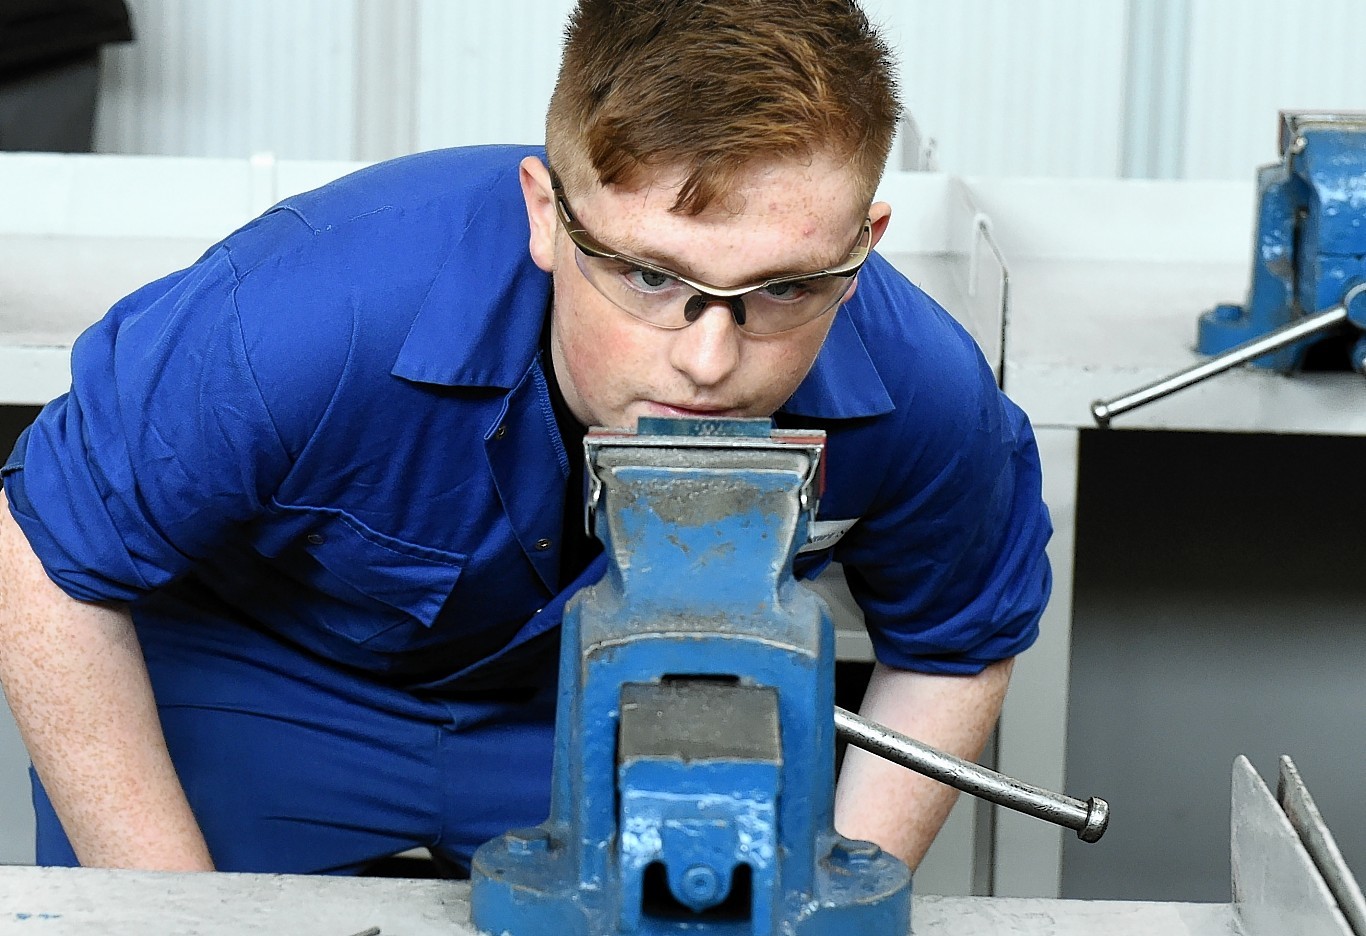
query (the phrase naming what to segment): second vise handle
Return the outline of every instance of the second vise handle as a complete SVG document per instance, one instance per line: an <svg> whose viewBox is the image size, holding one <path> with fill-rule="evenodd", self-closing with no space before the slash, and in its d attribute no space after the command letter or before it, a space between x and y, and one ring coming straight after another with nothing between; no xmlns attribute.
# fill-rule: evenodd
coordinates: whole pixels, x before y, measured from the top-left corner
<svg viewBox="0 0 1366 936"><path fill-rule="evenodd" d="M1107 427L1112 418L1183 389L1237 366L1330 329L1348 320L1350 307L1358 300L1366 301L1366 284L1358 284L1348 291L1340 304L1296 320L1284 326L1236 346L1208 360L1131 392L1108 400L1095 401L1091 406L1092 416L1099 427Z"/></svg>
<svg viewBox="0 0 1366 936"><path fill-rule="evenodd" d="M839 707L834 708L836 732L850 743L954 788L997 804L1076 831L1082 841L1090 843L1098 841L1105 831L1109 821L1109 806L1105 800L1094 797L1084 801L1027 784L929 746Z"/></svg>

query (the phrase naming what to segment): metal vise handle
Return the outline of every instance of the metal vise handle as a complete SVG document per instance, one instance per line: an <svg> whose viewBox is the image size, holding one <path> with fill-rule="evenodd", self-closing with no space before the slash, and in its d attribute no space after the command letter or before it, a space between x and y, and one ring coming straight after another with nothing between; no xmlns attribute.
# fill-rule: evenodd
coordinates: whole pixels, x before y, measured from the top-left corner
<svg viewBox="0 0 1366 936"><path fill-rule="evenodd" d="M1108 426L1112 418L1190 386L1237 366L1327 330L1347 320L1349 307L1359 298L1366 296L1366 282L1355 286L1347 292L1340 304L1297 320L1280 328L1245 342L1206 361L1121 396L1091 403L1091 411L1097 425L1103 428Z"/></svg>
<svg viewBox="0 0 1366 936"><path fill-rule="evenodd" d="M1068 796L1030 785L936 749L839 707L834 708L836 732L852 744L954 788L997 804L1076 831L1082 842L1093 843L1100 839L1109 824L1109 806L1105 800L1093 797L1084 802Z"/></svg>

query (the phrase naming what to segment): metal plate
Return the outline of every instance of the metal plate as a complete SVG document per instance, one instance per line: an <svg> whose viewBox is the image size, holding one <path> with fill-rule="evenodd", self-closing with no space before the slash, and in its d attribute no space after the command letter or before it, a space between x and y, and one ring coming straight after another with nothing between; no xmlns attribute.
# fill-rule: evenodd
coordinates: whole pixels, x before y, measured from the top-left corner
<svg viewBox="0 0 1366 936"><path fill-rule="evenodd" d="M1277 799L1325 882L1356 936L1366 936L1366 901L1360 888L1291 759L1283 755L1281 759Z"/></svg>
<svg viewBox="0 0 1366 936"><path fill-rule="evenodd" d="M1244 933L1248 936L1353 936L1335 900L1284 812L1250 762L1240 755L1234 763L1232 790L1232 860L1234 905Z"/></svg>

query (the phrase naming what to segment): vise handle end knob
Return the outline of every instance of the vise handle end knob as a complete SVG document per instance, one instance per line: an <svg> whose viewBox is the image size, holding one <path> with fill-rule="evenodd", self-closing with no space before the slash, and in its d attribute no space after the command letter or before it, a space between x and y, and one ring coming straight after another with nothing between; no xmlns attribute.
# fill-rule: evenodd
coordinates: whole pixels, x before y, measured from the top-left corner
<svg viewBox="0 0 1366 936"><path fill-rule="evenodd" d="M1108 826L1110 814L1110 808L1107 801L1098 797L1092 797L1086 800L1087 810L1084 823L1076 829L1077 835L1080 840L1089 844L1097 842L1104 834Z"/></svg>
<svg viewBox="0 0 1366 936"><path fill-rule="evenodd" d="M1093 419L1099 428L1109 428L1112 413L1111 409L1107 401L1097 400L1092 402L1090 409Z"/></svg>

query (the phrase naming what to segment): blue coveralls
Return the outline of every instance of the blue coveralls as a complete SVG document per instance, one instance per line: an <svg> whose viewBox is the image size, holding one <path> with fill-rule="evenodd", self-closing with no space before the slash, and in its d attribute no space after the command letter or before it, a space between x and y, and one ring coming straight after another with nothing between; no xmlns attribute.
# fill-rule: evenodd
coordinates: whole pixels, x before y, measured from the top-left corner
<svg viewBox="0 0 1366 936"><path fill-rule="evenodd" d="M45 408L2 470L11 508L53 581L77 600L130 602L173 760L220 870L342 871L419 844L463 864L478 844L509 827L539 823L547 813L557 625L564 599L602 573L601 556L569 584L558 578L569 458L552 410L540 339L550 304L550 279L532 263L516 167L529 148L485 147L424 153L378 165L282 203L212 248L196 263L125 298L75 343L72 390ZM1050 531L1033 437L1023 414L999 392L979 351L960 326L880 257L872 256L807 378L775 418L780 425L827 430L829 463L820 520L859 519L825 550L799 557L799 575L841 560L882 663L931 673L973 673L1030 645L1051 582L1043 548ZM40 863L75 862L38 783Z"/></svg>

